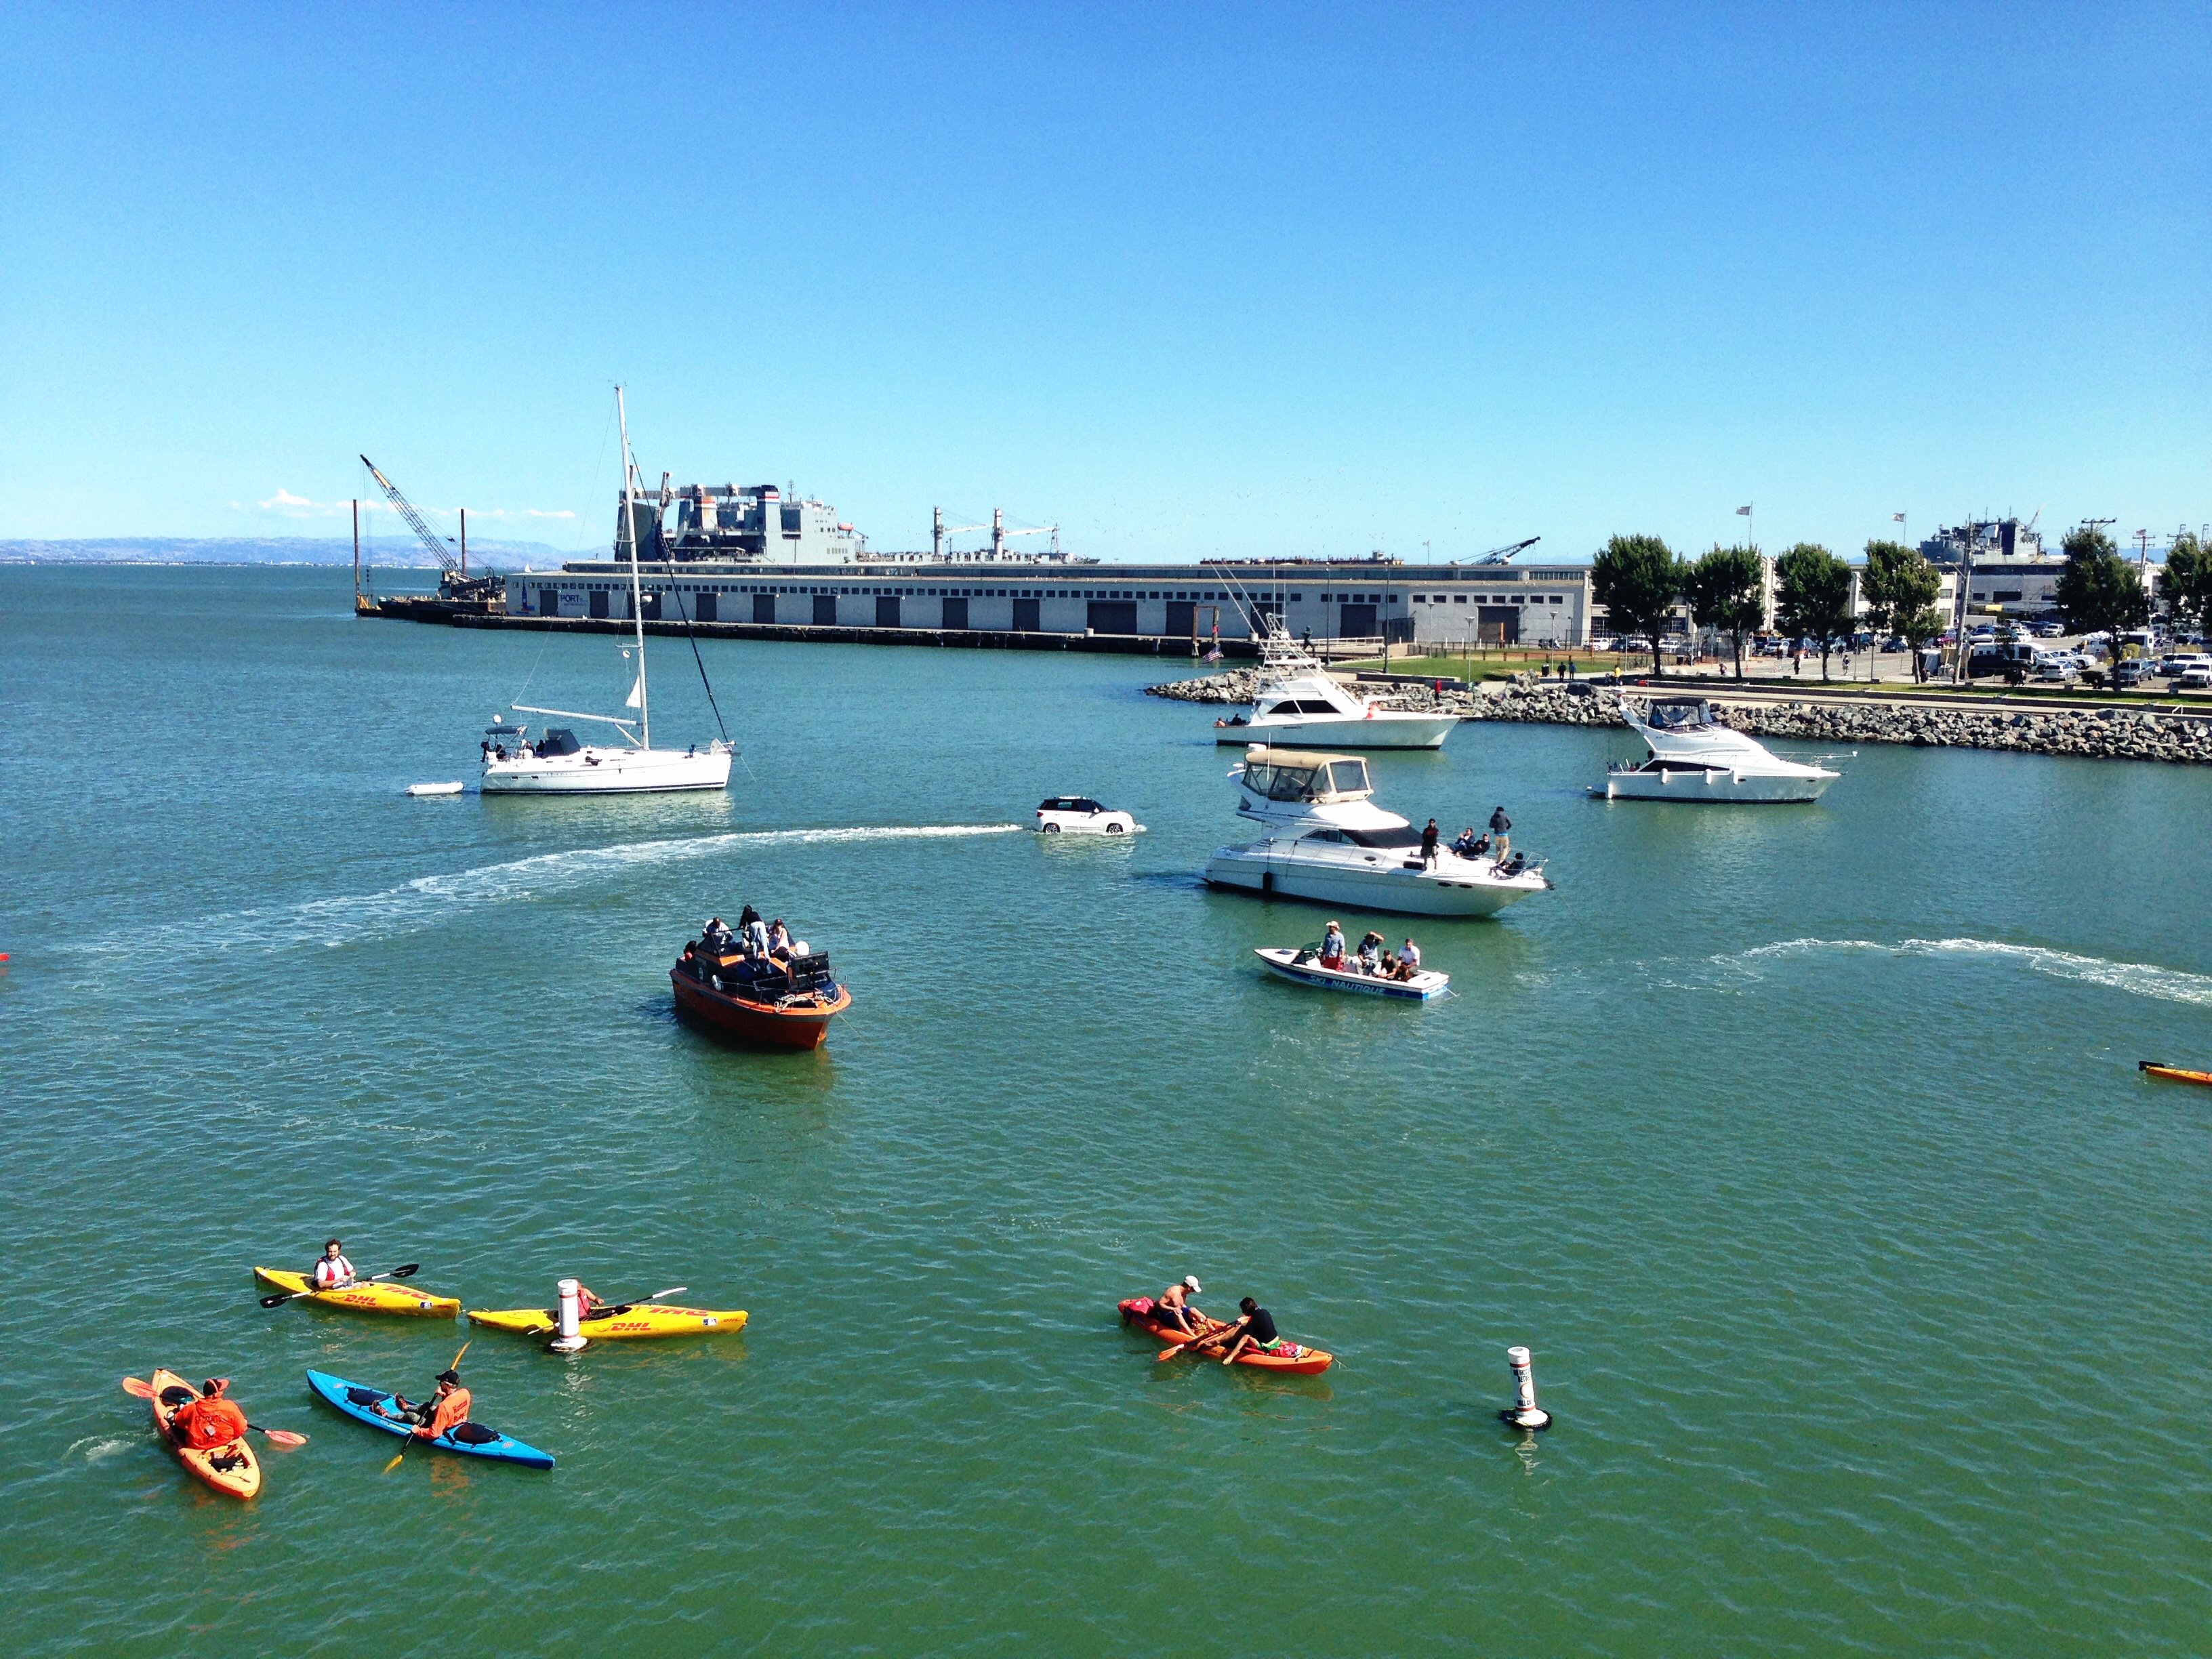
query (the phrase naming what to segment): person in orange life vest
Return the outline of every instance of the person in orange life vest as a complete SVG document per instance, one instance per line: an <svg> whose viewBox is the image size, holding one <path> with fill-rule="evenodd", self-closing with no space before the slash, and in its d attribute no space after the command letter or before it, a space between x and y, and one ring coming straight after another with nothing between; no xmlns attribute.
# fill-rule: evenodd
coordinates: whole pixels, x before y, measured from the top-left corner
<svg viewBox="0 0 2212 1659"><path fill-rule="evenodd" d="M461 1386L458 1371L449 1369L437 1375L435 1394L429 1401L413 1403L396 1395L393 1400L399 1408L397 1417L413 1425L416 1437L431 1439L468 1420L472 1401L469 1391ZM394 1415L377 1407L380 1415Z"/></svg>
<svg viewBox="0 0 2212 1659"><path fill-rule="evenodd" d="M170 1419L169 1432L178 1445L194 1450L212 1451L237 1441L245 1436L248 1425L243 1410L223 1395L228 1385L228 1378L211 1378L203 1382L200 1397L182 1406Z"/></svg>
<svg viewBox="0 0 2212 1659"><path fill-rule="evenodd" d="M341 1241L334 1237L326 1241L324 1255L315 1262L312 1273L313 1286L318 1291L347 1288L353 1283L356 1275L353 1264L343 1255Z"/></svg>

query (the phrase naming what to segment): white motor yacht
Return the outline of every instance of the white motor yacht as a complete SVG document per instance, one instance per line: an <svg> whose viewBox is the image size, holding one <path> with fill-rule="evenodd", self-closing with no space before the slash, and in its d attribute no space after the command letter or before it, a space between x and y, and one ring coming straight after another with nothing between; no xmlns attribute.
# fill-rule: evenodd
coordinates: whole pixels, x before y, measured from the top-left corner
<svg viewBox="0 0 2212 1659"><path fill-rule="evenodd" d="M680 750L652 747L645 658L643 615L633 509L636 470L628 443L622 389L616 388L625 471L623 509L617 542L617 560L627 557L632 576L635 640L621 647L625 661L635 652L635 677L626 703L635 717L582 714L516 703L515 710L612 726L620 740L614 744L585 744L568 727L546 727L535 743L530 742L526 727L497 718L484 734L480 789L485 793L574 794L715 790L726 788L733 750L724 738Z"/></svg>
<svg viewBox="0 0 2212 1659"><path fill-rule="evenodd" d="M1238 781L1238 813L1268 828L1265 840L1216 850L1206 868L1209 884L1341 907L1415 915L1484 917L1551 886L1541 865L1520 854L1502 866L1489 856L1466 858L1442 846L1434 867L1425 866L1419 850L1421 834L1405 818L1375 805L1366 762L1358 756L1271 749L1255 744L1230 775Z"/></svg>
<svg viewBox="0 0 2212 1659"><path fill-rule="evenodd" d="M1455 714L1420 712L1389 706L1386 696L1355 696L1329 673L1321 661L1291 638L1278 617L1262 611L1259 684L1249 712L1217 721L1217 742L1224 744L1286 739L1311 740L1357 750L1440 748L1459 718Z"/></svg>
<svg viewBox="0 0 2212 1659"><path fill-rule="evenodd" d="M1651 699L1642 714L1626 698L1620 708L1626 723L1643 738L1649 752L1644 761L1611 763L1603 788L1590 792L1610 799L1738 803L1801 803L1814 801L1841 775L1819 766L1778 758L1749 736L1715 720L1709 702L1698 697Z"/></svg>

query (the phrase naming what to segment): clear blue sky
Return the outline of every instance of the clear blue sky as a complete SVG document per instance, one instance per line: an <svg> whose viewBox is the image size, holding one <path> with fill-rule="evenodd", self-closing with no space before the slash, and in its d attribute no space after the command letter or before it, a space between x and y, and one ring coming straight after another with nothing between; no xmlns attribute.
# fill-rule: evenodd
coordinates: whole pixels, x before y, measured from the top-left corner
<svg viewBox="0 0 2212 1659"><path fill-rule="evenodd" d="M1803 538L1852 550L1905 509L1916 536L1968 512L2044 507L2046 528L2091 514L2165 532L2212 513L2212 13L2203 3L2159 7L1628 8L1410 7L18 7L0 48L0 537L342 533L316 507L356 494L364 449L425 505L468 505L477 534L596 544L612 524L609 386L625 380L641 463L684 481L798 482L890 548L925 545L932 505L1064 526L1068 547L1110 558L1368 552L1448 558L1534 533L1552 556L1584 556L1613 531L1650 530L1692 551L1740 532L1746 501L1769 549Z"/></svg>

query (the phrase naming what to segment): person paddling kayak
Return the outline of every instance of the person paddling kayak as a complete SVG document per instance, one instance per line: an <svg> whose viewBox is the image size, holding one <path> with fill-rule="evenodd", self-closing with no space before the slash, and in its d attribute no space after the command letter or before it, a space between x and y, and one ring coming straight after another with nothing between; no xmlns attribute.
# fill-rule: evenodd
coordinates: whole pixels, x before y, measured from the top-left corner
<svg viewBox="0 0 2212 1659"><path fill-rule="evenodd" d="M470 1392L461 1386L458 1371L449 1369L437 1375L435 1393L430 1401L412 1403L396 1395L391 1398L399 1408L397 1413L386 1412L380 1404L375 1407L380 1415L392 1416L415 1425L413 1431L416 1438L433 1439L468 1420L472 1401Z"/></svg>
<svg viewBox="0 0 2212 1659"><path fill-rule="evenodd" d="M352 1285L356 1276L354 1266L343 1254L341 1240L334 1237L326 1241L324 1255L315 1263L311 1274L316 1291L343 1290Z"/></svg>
<svg viewBox="0 0 2212 1659"><path fill-rule="evenodd" d="M168 1432L179 1447L196 1451L212 1452L243 1438L249 1426L243 1410L223 1395L228 1385L228 1378L210 1378L203 1382L199 1397L184 1403L171 1417Z"/></svg>
<svg viewBox="0 0 2212 1659"><path fill-rule="evenodd" d="M1230 1342L1222 1364L1231 1364L1249 1345L1263 1352L1274 1352L1283 1346L1272 1315L1249 1296L1240 1300L1241 1316L1218 1335L1215 1342L1206 1345L1209 1350L1221 1341Z"/></svg>
<svg viewBox="0 0 2212 1659"><path fill-rule="evenodd" d="M1205 1316L1189 1302L1189 1297L1202 1292L1200 1282L1194 1275L1185 1275L1182 1279L1166 1287L1154 1301L1153 1315L1161 1323L1170 1326L1186 1335L1197 1335L1199 1327L1193 1322L1194 1317L1202 1320Z"/></svg>

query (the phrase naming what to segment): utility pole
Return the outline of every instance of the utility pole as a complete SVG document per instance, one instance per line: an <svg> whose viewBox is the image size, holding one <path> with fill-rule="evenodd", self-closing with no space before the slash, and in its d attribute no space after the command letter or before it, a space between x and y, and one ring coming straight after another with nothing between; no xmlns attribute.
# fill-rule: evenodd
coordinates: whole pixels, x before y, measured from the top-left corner
<svg viewBox="0 0 2212 1659"><path fill-rule="evenodd" d="M359 501L357 497L351 501L353 532L353 559L356 605L358 612L361 598L361 568Z"/></svg>
<svg viewBox="0 0 2212 1659"><path fill-rule="evenodd" d="M467 562L466 521L465 508L459 508L459 566L461 577L466 578L468 567Z"/></svg>

